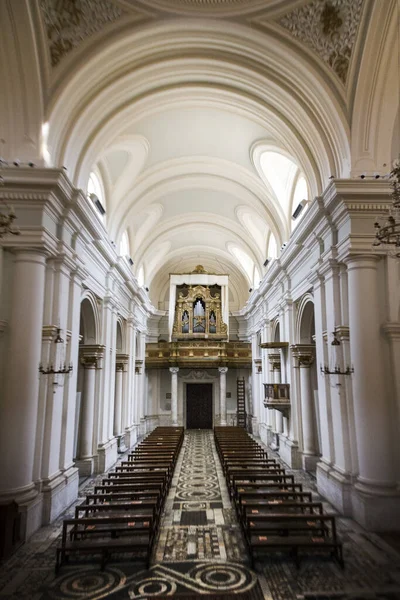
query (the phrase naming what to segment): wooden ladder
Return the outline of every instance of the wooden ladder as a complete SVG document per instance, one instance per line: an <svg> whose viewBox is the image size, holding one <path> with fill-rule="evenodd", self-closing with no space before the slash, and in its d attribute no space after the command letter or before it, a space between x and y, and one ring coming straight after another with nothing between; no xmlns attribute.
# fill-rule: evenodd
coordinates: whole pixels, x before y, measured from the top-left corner
<svg viewBox="0 0 400 600"><path fill-rule="evenodd" d="M245 397L245 381L244 377L242 378L237 378L237 426L246 428L246 420Z"/></svg>

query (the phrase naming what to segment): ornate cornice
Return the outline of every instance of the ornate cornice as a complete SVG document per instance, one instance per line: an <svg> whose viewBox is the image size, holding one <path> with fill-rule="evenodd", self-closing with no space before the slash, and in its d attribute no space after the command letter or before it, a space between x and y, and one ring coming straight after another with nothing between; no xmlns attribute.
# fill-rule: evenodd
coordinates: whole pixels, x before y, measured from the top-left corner
<svg viewBox="0 0 400 600"><path fill-rule="evenodd" d="M79 357L81 364L85 367L94 367L98 369L102 368L102 360L104 356L105 346L97 344L91 345L84 345L80 346L79 351Z"/></svg>
<svg viewBox="0 0 400 600"><path fill-rule="evenodd" d="M127 364L128 364L129 360L129 355L125 354L116 354L116 370L119 371L124 371Z"/></svg>
<svg viewBox="0 0 400 600"><path fill-rule="evenodd" d="M281 368L281 354L279 353L271 353L269 354L268 355L268 359L272 368L272 370L280 370Z"/></svg>
<svg viewBox="0 0 400 600"><path fill-rule="evenodd" d="M313 364L315 357L315 346L308 344L296 344L291 346L294 358L297 359L298 363L300 367L309 367Z"/></svg>

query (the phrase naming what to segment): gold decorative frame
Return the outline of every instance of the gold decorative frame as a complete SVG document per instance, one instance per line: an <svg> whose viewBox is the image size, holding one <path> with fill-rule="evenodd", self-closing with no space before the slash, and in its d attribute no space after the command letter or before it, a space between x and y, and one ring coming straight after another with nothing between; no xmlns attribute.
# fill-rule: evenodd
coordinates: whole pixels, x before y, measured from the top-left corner
<svg viewBox="0 0 400 600"><path fill-rule="evenodd" d="M227 325L223 322L222 315L222 307L221 294L211 295L211 291L209 286L196 285L198 286L187 286L188 293L185 297L182 292L177 289L178 296L175 308L175 316L172 337L173 340L186 340L191 338L198 339L205 339L209 338L214 339L227 339ZM199 298L205 303L205 333L196 333L193 331L194 325L194 303ZM186 310L189 316L189 330L186 334L182 331L183 327L183 316ZM216 333L210 333L210 316L213 311L216 319Z"/></svg>

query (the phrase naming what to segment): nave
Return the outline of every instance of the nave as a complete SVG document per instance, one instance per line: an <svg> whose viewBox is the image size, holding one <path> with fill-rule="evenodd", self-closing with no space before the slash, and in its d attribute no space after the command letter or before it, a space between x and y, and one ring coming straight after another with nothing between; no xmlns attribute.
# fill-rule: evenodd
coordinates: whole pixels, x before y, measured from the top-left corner
<svg viewBox="0 0 400 600"><path fill-rule="evenodd" d="M0 598L15 600L99 599L109 597L115 600L171 596L186 597L196 593L216 598L224 593L250 599L287 600L369 599L392 600L400 599L400 555L378 536L367 532L350 519L336 517L339 537L343 545L345 569L340 569L336 562L317 557L303 558L298 570L291 558L272 555L255 563L255 572L249 569L249 560L235 512L231 504L211 430L191 430L185 432L185 439L177 462L168 497L166 501L160 531L150 570L144 572L141 563L109 561L103 573L97 565L80 564L63 566L58 577L54 575L55 549L59 542L62 519L74 514L74 509L101 479L102 475L82 483L78 500L64 515L51 525L42 528L3 565L0 571ZM322 500L316 492L315 479L303 471L287 470L304 488L312 492L313 500ZM335 514L333 509L324 501L324 512Z"/></svg>

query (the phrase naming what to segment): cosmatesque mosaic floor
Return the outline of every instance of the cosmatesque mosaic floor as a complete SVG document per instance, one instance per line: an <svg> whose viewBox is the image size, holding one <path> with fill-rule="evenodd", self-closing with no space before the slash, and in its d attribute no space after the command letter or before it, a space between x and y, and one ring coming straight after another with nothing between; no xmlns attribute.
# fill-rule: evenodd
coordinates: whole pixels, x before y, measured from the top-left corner
<svg viewBox="0 0 400 600"><path fill-rule="evenodd" d="M52 524L41 529L5 563L0 568L0 600L99 600L103 598L118 600L145 600L146 598L176 596L182 599L191 597L195 594L217 598L221 595L261 600L400 600L400 554L377 534L368 533L350 519L337 517L338 532L343 543L346 568L342 570L336 563L317 557L304 558L298 570L290 558L282 556L269 557L256 564L255 572L249 569L249 561L235 513L231 505L211 432L203 430L186 431L184 444L178 460L169 495L166 501L158 542L155 547L151 569L145 572L140 563L117 561L109 563L103 573L96 564L65 565L56 578L54 571L55 551L61 531L62 517ZM296 478L319 499L313 477L306 473L294 471ZM79 500L62 516L72 516L74 507L94 486L101 476L85 482L81 487ZM326 512L334 513L333 509L325 502Z"/></svg>

